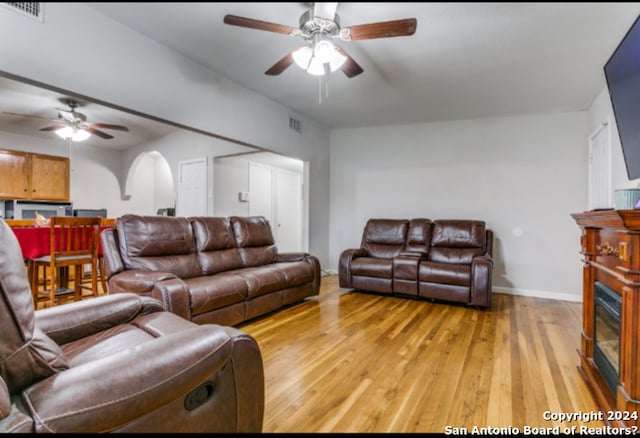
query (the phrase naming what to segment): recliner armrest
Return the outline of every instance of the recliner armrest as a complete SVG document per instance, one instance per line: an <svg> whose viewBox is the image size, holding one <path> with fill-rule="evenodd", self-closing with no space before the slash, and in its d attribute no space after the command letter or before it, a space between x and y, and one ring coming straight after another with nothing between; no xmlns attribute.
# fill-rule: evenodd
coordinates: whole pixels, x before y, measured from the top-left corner
<svg viewBox="0 0 640 438"><path fill-rule="evenodd" d="M470 294L471 304L481 307L490 307L491 303L492 287L492 277L493 261L491 257L484 255L480 256L477 256L472 259L471 270L471 287Z"/></svg>
<svg viewBox="0 0 640 438"><path fill-rule="evenodd" d="M340 256L339 263L339 286L342 288L351 288L352 286L351 264L352 260L359 257L364 257L368 255L367 251L363 248L359 248L355 249L347 249L342 252Z"/></svg>
<svg viewBox="0 0 640 438"><path fill-rule="evenodd" d="M36 424L36 432L108 432L127 425L161 407L182 399L191 391L212 378L213 374L224 367L229 361L234 348L228 332L222 327L214 325L201 325L155 339L135 347L58 373L26 389L23 394L24 401L39 420ZM213 396L224 397L224 393L218 394ZM228 403L236 403L231 398Z"/></svg>
<svg viewBox="0 0 640 438"><path fill-rule="evenodd" d="M64 344L88 336L117 325L129 322L134 318L141 315L165 310L162 304L154 299L137 295L132 293L121 293L114 295L108 295L100 299L99 303L92 300L76 301L62 306L58 306L37 310L35 316L36 326L58 344Z"/></svg>

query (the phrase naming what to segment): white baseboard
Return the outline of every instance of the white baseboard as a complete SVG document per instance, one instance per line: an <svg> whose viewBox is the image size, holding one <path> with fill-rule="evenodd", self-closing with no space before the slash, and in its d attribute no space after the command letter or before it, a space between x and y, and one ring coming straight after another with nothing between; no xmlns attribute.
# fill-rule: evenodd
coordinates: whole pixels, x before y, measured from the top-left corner
<svg viewBox="0 0 640 438"><path fill-rule="evenodd" d="M577 302L582 302L582 295L544 291L525 289L494 286L492 288L493 292L498 293L513 295L532 297Z"/></svg>
<svg viewBox="0 0 640 438"><path fill-rule="evenodd" d="M338 275L338 271L333 269L321 269L321 276L334 275Z"/></svg>

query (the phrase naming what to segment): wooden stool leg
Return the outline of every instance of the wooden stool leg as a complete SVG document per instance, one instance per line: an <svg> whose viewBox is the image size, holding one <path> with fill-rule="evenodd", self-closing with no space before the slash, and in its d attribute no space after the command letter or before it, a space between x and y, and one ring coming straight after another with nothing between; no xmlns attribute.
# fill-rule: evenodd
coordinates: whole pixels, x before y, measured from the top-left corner
<svg viewBox="0 0 640 438"><path fill-rule="evenodd" d="M105 278L104 267L104 258L100 257L98 261L99 278L102 286L102 290L103 294L107 294L108 292L107 287L107 283Z"/></svg>
<svg viewBox="0 0 640 438"><path fill-rule="evenodd" d="M49 304L53 307L56 303L56 298L55 294L57 289L57 285L59 280L59 277L56 266L51 266L50 271L51 269L51 273L49 292ZM46 291L46 281L44 285Z"/></svg>
<svg viewBox="0 0 640 438"><path fill-rule="evenodd" d="M82 280L84 273L84 265L74 265L74 301L78 301L82 299Z"/></svg>

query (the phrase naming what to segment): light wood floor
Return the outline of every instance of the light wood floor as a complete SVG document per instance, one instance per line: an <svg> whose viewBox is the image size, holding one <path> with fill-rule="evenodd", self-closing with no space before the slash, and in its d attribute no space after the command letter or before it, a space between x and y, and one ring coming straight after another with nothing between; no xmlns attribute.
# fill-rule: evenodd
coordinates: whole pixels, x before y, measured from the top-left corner
<svg viewBox="0 0 640 438"><path fill-rule="evenodd" d="M494 294L491 309L482 311L460 306L355 292L339 288L336 275L322 278L320 295L289 308L238 326L257 340L263 356L265 379L265 409L263 433L310 432L390 432L443 433L446 427L465 428L471 434L473 427L512 427L523 433L524 427L604 426L602 422L562 422L545 420L545 413L594 413L598 410L577 370L579 337L581 330L581 303Z"/></svg>

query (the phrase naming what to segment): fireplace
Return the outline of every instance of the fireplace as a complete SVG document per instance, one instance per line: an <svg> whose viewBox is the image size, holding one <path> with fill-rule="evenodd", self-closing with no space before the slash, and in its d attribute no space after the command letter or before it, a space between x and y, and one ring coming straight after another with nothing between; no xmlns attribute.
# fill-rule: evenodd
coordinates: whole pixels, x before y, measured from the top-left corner
<svg viewBox="0 0 640 438"><path fill-rule="evenodd" d="M594 285L594 350L593 359L599 371L614 395L617 393L617 387L619 383L620 357L621 316L622 304L621 296L611 289L597 280Z"/></svg>

